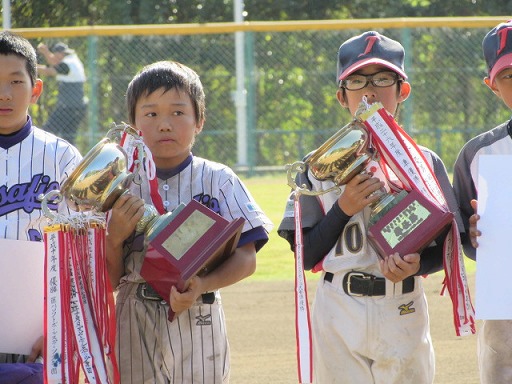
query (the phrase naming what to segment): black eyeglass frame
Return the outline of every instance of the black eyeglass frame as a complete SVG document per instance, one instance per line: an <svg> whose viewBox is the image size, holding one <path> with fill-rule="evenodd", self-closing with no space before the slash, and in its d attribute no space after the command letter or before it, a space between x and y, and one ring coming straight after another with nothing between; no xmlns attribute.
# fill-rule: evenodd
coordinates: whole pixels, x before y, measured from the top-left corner
<svg viewBox="0 0 512 384"><path fill-rule="evenodd" d="M354 76L360 76L365 77L366 81L362 87L354 89L350 89L346 87L346 83L347 79L341 80L339 87L343 89L351 91L355 91L363 89L367 87L371 83L374 87L381 88L386 88L398 83L402 82L403 80L397 73L392 71L385 70L381 71L375 73L366 75L362 74L358 74L350 75L347 77ZM373 77L374 78L377 74L387 73L392 74L394 79L393 83L384 86L375 84Z"/></svg>

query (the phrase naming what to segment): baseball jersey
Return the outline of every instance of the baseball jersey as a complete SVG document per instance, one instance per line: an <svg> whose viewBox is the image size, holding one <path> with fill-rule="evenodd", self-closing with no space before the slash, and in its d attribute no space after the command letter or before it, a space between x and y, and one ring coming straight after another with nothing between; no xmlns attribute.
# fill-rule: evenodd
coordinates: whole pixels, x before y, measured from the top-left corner
<svg viewBox="0 0 512 384"><path fill-rule="evenodd" d="M20 240L42 241L42 230L47 223L42 211L38 196L60 188L60 186L76 167L82 158L79 152L74 146L50 133L33 126L30 116L24 127L14 135L0 136L0 176L2 180L0 188L0 238ZM48 204L52 210L58 209L63 212L70 212L63 201L58 207L54 204Z"/></svg>
<svg viewBox="0 0 512 384"><path fill-rule="evenodd" d="M352 271L368 273L378 277L383 277L379 267L379 256L368 241L367 230L371 210L369 206L350 218L330 249L314 269L321 269L331 274L323 273L317 285L311 318L313 366L314 383L365 383L374 382L401 383L405 382L433 383L435 358L429 330L428 308L420 277L414 277L414 288L412 292L404 293L402 283L394 284L389 280L385 280L386 288L384 296L361 296L346 294L345 277ZM302 228L312 228L321 221L337 202L340 193L330 192L317 196L300 195ZM452 211L456 212L453 193L444 165L435 153L425 148L420 147L436 176ZM294 193L292 192L287 203L285 213L277 233L292 243L294 238L289 233L295 231L294 212ZM297 185L304 184L313 191L325 190L334 186L333 181L317 181L308 168L307 174L298 174ZM369 169L378 177L379 173Z"/></svg>
<svg viewBox="0 0 512 384"><path fill-rule="evenodd" d="M256 250L260 249L268 240L268 235L273 225L257 204L242 182L228 166L191 155L178 168L169 173L157 169L158 191L163 201L164 208L168 211L172 211L181 203L187 203L193 199L203 204L229 221L242 216L245 221L238 247L251 242L256 242ZM142 264L143 252L130 252L127 256L125 262L125 275L120 282L145 282L139 274ZM151 204L150 192L147 181L139 185L132 183L130 193L142 197L147 204Z"/></svg>
<svg viewBox="0 0 512 384"><path fill-rule="evenodd" d="M474 212L470 204L471 199L477 199L477 192L476 187L478 179L478 156L486 155L512 154L512 119L508 123L504 123L489 131L483 133L475 137L466 143L461 150L454 165L454 169L453 188L459 204L464 228L467 232L469 228L469 218ZM472 247L468 236L462 236L461 238L464 248L465 254L472 259L476 260L476 250Z"/></svg>
<svg viewBox="0 0 512 384"><path fill-rule="evenodd" d="M367 239L368 222L372 208L368 207L352 216L335 244L324 258L321 266L323 270L333 273L354 270L363 271L382 277L378 264L379 258L377 253ZM325 214L337 201L340 195L334 191L318 196L312 196L302 195L300 198L302 214L302 228L311 228L322 219ZM454 194L443 162L433 151L420 146L421 150L432 167L449 206L450 211L455 213L459 225L461 223ZM286 231L295 231L294 212L294 192L289 197L283 219L277 232L281 234ZM316 191L329 189L334 185L332 181L321 181L316 179L308 169L307 178L302 176L297 185L305 184L312 190ZM343 193L345 185L340 186ZM287 236L288 239L293 239L293 236Z"/></svg>
<svg viewBox="0 0 512 384"><path fill-rule="evenodd" d="M0 188L0 238L6 239L30 241L42 241L43 228L47 224L47 220L44 216L38 196L60 188L60 186L76 167L82 158L79 152L74 146L50 133L33 126L29 116L27 122L21 130L12 135L0 136L0 177L2 181ZM0 363L23 361L24 357L10 354L0 354ZM70 213L64 201L58 205L48 204L49 208L61 212Z"/></svg>
<svg viewBox="0 0 512 384"><path fill-rule="evenodd" d="M170 323L167 319L169 305L164 301L141 300L136 293L137 287L144 282L140 272L145 253L144 235L135 234L125 242L125 276L121 278L116 303L117 327L117 344L116 349L122 384L138 384L144 382L160 384L174 383L179 384L228 383L230 370L229 349L224 314L221 303L220 292L216 290L214 303L204 303L201 296L189 310L183 312ZM230 221L243 216L245 222L238 246L254 242L258 251L266 242L273 225L258 206L247 189L231 169L224 165L190 155L178 168L171 171L157 170L158 190L167 211L172 211L181 203L186 203L195 199ZM146 203L152 204L147 181L139 185L132 184L131 193L142 197Z"/></svg>

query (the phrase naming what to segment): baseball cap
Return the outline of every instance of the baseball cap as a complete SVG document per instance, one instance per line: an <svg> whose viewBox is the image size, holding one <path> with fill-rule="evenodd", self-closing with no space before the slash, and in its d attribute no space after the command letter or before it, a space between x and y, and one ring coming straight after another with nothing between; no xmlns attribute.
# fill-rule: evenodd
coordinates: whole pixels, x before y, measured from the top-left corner
<svg viewBox="0 0 512 384"><path fill-rule="evenodd" d="M379 64L384 66L399 74L406 79L407 77L404 70L404 62L405 52L403 47L400 43L374 31L369 31L351 38L343 43L338 50L337 77L338 81L342 80L359 69L370 64Z"/></svg>
<svg viewBox="0 0 512 384"><path fill-rule="evenodd" d="M508 67L512 67L512 20L508 20L507 22L501 23L487 33L483 40L482 44L484 56L487 64L491 84L494 80L496 75L502 70Z"/></svg>
<svg viewBox="0 0 512 384"><path fill-rule="evenodd" d="M67 53L71 53L74 51L68 47L68 45L62 42L58 42L51 47L50 51L54 53L64 52Z"/></svg>

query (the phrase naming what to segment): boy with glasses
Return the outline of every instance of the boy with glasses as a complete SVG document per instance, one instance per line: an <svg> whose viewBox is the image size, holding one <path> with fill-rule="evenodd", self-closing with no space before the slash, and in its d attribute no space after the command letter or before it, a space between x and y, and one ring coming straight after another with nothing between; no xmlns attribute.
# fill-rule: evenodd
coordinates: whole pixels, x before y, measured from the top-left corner
<svg viewBox="0 0 512 384"><path fill-rule="evenodd" d="M322 275L317 288L312 314L313 372L315 383L432 383L434 379L435 363L433 347L430 335L427 303L420 276L443 269L443 235L420 254L416 253L403 255L393 254L382 259L370 245L367 235L370 205L379 199L379 195L373 193L384 187L384 182L374 176L372 167L368 172L356 175L345 185L340 186L341 194L331 192L317 196L301 195L304 266L306 270L322 270ZM396 117L399 105L407 99L411 90L404 68L404 50L401 44L374 31L369 31L348 40L341 45L338 52L336 98L354 117L364 97L370 105L379 101L387 111ZM444 193L451 211L456 212L456 204L444 164L436 154L423 147L419 147L431 166ZM294 193L291 193L278 233L295 249ZM334 184L330 181L319 181L309 172L297 175L297 185L306 185L313 191L326 190Z"/></svg>

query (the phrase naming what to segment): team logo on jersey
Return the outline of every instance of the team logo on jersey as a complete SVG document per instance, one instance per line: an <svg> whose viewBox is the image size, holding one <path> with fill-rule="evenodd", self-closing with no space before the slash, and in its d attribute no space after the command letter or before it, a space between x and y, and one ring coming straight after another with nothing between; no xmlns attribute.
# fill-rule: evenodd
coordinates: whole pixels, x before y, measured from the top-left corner
<svg viewBox="0 0 512 384"><path fill-rule="evenodd" d="M220 205L218 199L206 194L202 193L197 195L193 196L193 199L197 201L207 207L213 211L218 214L220 214Z"/></svg>
<svg viewBox="0 0 512 384"><path fill-rule="evenodd" d="M45 194L51 190L59 190L59 183L55 181L51 181L51 179L48 175L38 174L33 176L31 181L28 183L22 183L13 185L9 188L5 185L0 186L0 216L3 216L15 211L22 209L29 214L35 209L41 209L41 203L38 199L38 195ZM47 204L52 209L56 209L58 205L54 204Z"/></svg>
<svg viewBox="0 0 512 384"><path fill-rule="evenodd" d="M410 314L415 312L415 308L411 308L411 307L414 303L414 301L408 302L410 303L400 305L398 308L400 311L399 315L405 315Z"/></svg>
<svg viewBox="0 0 512 384"><path fill-rule="evenodd" d="M196 321L197 319L196 325L199 326L208 326L212 324L211 318L211 314L206 314L208 315L202 315L196 316Z"/></svg>

